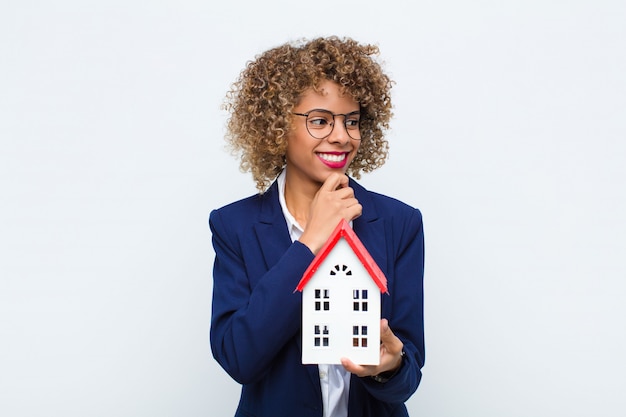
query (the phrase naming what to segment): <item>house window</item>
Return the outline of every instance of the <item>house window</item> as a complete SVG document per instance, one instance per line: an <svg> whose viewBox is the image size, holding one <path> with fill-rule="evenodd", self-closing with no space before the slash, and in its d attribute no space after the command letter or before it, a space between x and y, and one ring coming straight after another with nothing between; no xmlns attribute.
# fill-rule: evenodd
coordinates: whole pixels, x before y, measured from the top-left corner
<svg viewBox="0 0 626 417"><path fill-rule="evenodd" d="M368 336L367 326L358 326L354 325L353 328L353 337L352 341L353 343L353 347L361 347L366 348L368 345L368 339L367 334Z"/></svg>
<svg viewBox="0 0 626 417"><path fill-rule="evenodd" d="M366 289L361 290L355 289L353 292L353 311L361 311L365 312L368 311L368 290Z"/></svg>
<svg viewBox="0 0 626 417"><path fill-rule="evenodd" d="M329 311L330 309L329 293L329 289L315 289L315 310L318 311L324 310L325 311Z"/></svg>
<svg viewBox="0 0 626 417"><path fill-rule="evenodd" d="M314 325L314 347L329 347L329 331L327 325Z"/></svg>
<svg viewBox="0 0 626 417"><path fill-rule="evenodd" d="M336 265L331 269L330 274L332 276L339 275L337 274L342 274L346 276L351 276L352 272L347 265L343 264L345 265Z"/></svg>

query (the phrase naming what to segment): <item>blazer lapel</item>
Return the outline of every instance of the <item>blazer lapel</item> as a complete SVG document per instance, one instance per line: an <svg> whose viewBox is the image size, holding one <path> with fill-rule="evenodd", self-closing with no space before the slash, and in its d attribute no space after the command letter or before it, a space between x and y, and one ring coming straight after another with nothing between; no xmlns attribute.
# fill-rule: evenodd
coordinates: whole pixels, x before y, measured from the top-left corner
<svg viewBox="0 0 626 417"><path fill-rule="evenodd" d="M254 228L259 245L263 254L267 269L276 264L292 243L278 198L278 191L277 184L275 181L270 188L265 193L259 197L260 201L259 222L255 224Z"/></svg>
<svg viewBox="0 0 626 417"><path fill-rule="evenodd" d="M387 257L387 248L386 235L384 225L384 220L380 218L372 201L368 192L362 187L356 183L351 181L350 185L355 191L355 196L363 208L362 215L353 221L353 229L360 240L386 276L388 276Z"/></svg>

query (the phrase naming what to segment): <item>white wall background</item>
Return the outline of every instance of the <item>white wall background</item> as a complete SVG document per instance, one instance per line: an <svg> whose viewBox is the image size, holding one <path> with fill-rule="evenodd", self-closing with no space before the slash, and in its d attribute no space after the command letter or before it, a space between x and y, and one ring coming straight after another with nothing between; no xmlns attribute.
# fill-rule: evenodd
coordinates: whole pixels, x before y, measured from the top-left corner
<svg viewBox="0 0 626 417"><path fill-rule="evenodd" d="M422 385L408 403L412 417L621 416L626 414L625 254L626 250L626 3L620 0L345 1L340 3L289 1L106 1L0 1L0 415L8 417L73 416L230 416L234 411L240 390L212 359L207 340L210 311L212 250L207 222L209 210L256 192L250 176L238 172L238 162L222 149L224 114L219 108L226 90L247 61L263 50L295 38L337 34L380 45L387 70L396 81L391 156L386 167L364 177L362 184L423 209L427 244L426 299L427 362Z"/></svg>

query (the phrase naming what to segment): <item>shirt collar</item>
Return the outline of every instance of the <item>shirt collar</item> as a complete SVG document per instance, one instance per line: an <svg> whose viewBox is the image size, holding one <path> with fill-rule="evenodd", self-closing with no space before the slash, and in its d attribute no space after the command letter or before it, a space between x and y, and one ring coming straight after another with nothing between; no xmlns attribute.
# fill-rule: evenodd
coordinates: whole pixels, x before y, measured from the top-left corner
<svg viewBox="0 0 626 417"><path fill-rule="evenodd" d="M285 197L286 167L280 174L277 179L277 183L279 195L279 201L285 220L287 224L290 235L293 241L298 239L303 233L303 229L297 221L289 211L286 204Z"/></svg>

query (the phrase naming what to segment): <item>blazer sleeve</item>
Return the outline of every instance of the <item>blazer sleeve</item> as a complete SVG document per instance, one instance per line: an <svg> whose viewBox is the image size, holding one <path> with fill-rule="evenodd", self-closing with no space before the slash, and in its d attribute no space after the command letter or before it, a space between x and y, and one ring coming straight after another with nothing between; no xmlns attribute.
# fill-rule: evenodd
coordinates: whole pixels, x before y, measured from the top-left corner
<svg viewBox="0 0 626 417"><path fill-rule="evenodd" d="M246 231L239 226L246 219L234 218L217 210L210 213L209 222L215 254L213 273L213 292L210 340L213 356L233 379L242 384L254 382L262 378L280 354L283 347L298 334L301 324L301 293L293 293L298 282L313 258L312 252L300 242L285 242L286 250L275 264L266 266L259 243L251 227Z"/></svg>
<svg viewBox="0 0 626 417"><path fill-rule="evenodd" d="M394 224L391 231L394 235L393 244L393 287L389 289L390 295L388 300L383 299L383 315L387 315L390 327L396 336L400 338L404 345L405 356L399 372L386 382L380 383L368 377L358 379L372 396L383 402L392 403L405 402L417 389L422 376L421 369L424 365L425 360L423 294L424 256L424 236L421 212L414 208L404 221Z"/></svg>

